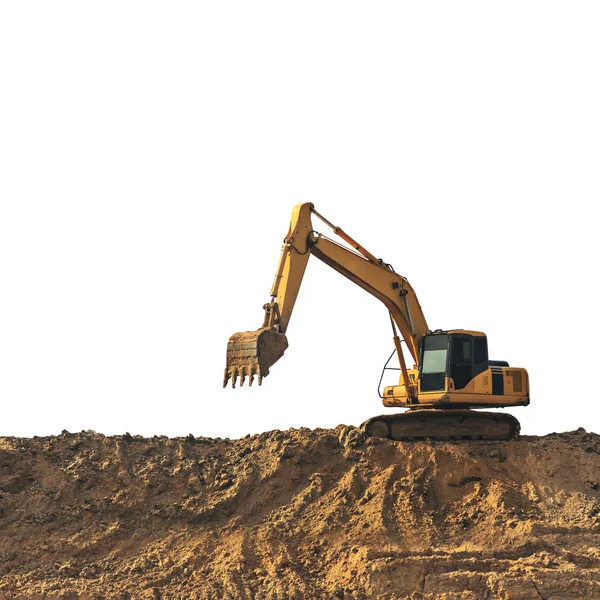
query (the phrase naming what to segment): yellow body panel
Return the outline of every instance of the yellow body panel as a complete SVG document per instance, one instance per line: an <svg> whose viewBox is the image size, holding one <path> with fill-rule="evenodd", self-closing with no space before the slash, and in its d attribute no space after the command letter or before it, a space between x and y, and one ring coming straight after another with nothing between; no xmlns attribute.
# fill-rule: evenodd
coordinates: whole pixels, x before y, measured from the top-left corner
<svg viewBox="0 0 600 600"><path fill-rule="evenodd" d="M450 405L475 407L512 406L525 406L529 404L529 381L527 372L524 368L502 367L490 367L475 377L460 390L454 390L454 381L449 377L445 377L445 389L433 392L422 392L419 386L418 400L416 404L410 401L405 385L401 380L397 386L389 386L384 389L383 404L388 407L431 406L446 407ZM493 371L496 376L502 375L502 394L494 394L492 380ZM409 378L419 381L419 370L411 369L408 373Z"/></svg>

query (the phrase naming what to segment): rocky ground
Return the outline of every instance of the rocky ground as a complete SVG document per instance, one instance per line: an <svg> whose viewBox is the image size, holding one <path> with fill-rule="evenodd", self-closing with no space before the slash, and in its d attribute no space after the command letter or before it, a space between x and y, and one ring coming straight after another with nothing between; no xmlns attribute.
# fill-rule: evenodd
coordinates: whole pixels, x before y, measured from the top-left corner
<svg viewBox="0 0 600 600"><path fill-rule="evenodd" d="M237 440L123 436L106 437L92 432L34 439L0 438L0 599L156 599L165 598L206 599L457 599L600 599L600 436L581 430L508 442L397 442L365 438L356 428L341 426L335 429L274 431Z"/></svg>

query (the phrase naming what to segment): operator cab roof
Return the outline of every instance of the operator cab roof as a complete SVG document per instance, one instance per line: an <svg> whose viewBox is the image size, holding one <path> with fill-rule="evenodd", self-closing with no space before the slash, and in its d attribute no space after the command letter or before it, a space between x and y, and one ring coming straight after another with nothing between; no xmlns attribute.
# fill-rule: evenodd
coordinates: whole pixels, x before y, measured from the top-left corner
<svg viewBox="0 0 600 600"><path fill-rule="evenodd" d="M476 337L486 337L485 333L477 331L460 329L446 330L437 329L433 331L428 330L425 335L451 334L457 334L468 335Z"/></svg>

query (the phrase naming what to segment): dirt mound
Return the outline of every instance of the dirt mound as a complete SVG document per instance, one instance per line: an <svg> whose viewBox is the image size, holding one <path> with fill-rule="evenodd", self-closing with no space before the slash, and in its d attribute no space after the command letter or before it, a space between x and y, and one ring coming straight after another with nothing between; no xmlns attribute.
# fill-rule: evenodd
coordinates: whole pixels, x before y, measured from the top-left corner
<svg viewBox="0 0 600 600"><path fill-rule="evenodd" d="M0 598L245 599L369 598L456 599L549 599L600 598L600 436L582 431L496 443L395 442L364 438L356 428L341 426L335 429L274 431L238 440L123 436L107 437L91 432L30 439L0 438Z"/></svg>

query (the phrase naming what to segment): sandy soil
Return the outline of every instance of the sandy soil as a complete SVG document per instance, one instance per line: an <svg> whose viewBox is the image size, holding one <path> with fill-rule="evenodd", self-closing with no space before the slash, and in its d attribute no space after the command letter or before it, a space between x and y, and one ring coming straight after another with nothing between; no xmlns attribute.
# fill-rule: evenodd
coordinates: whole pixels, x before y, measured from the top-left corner
<svg viewBox="0 0 600 600"><path fill-rule="evenodd" d="M356 428L341 426L335 429L274 431L238 440L123 436L107 437L91 432L30 439L0 438L0 598L123 599L258 599L363 598L555 600L600 598L600 436L579 431L507 442L424 442L402 443L364 438Z"/></svg>

